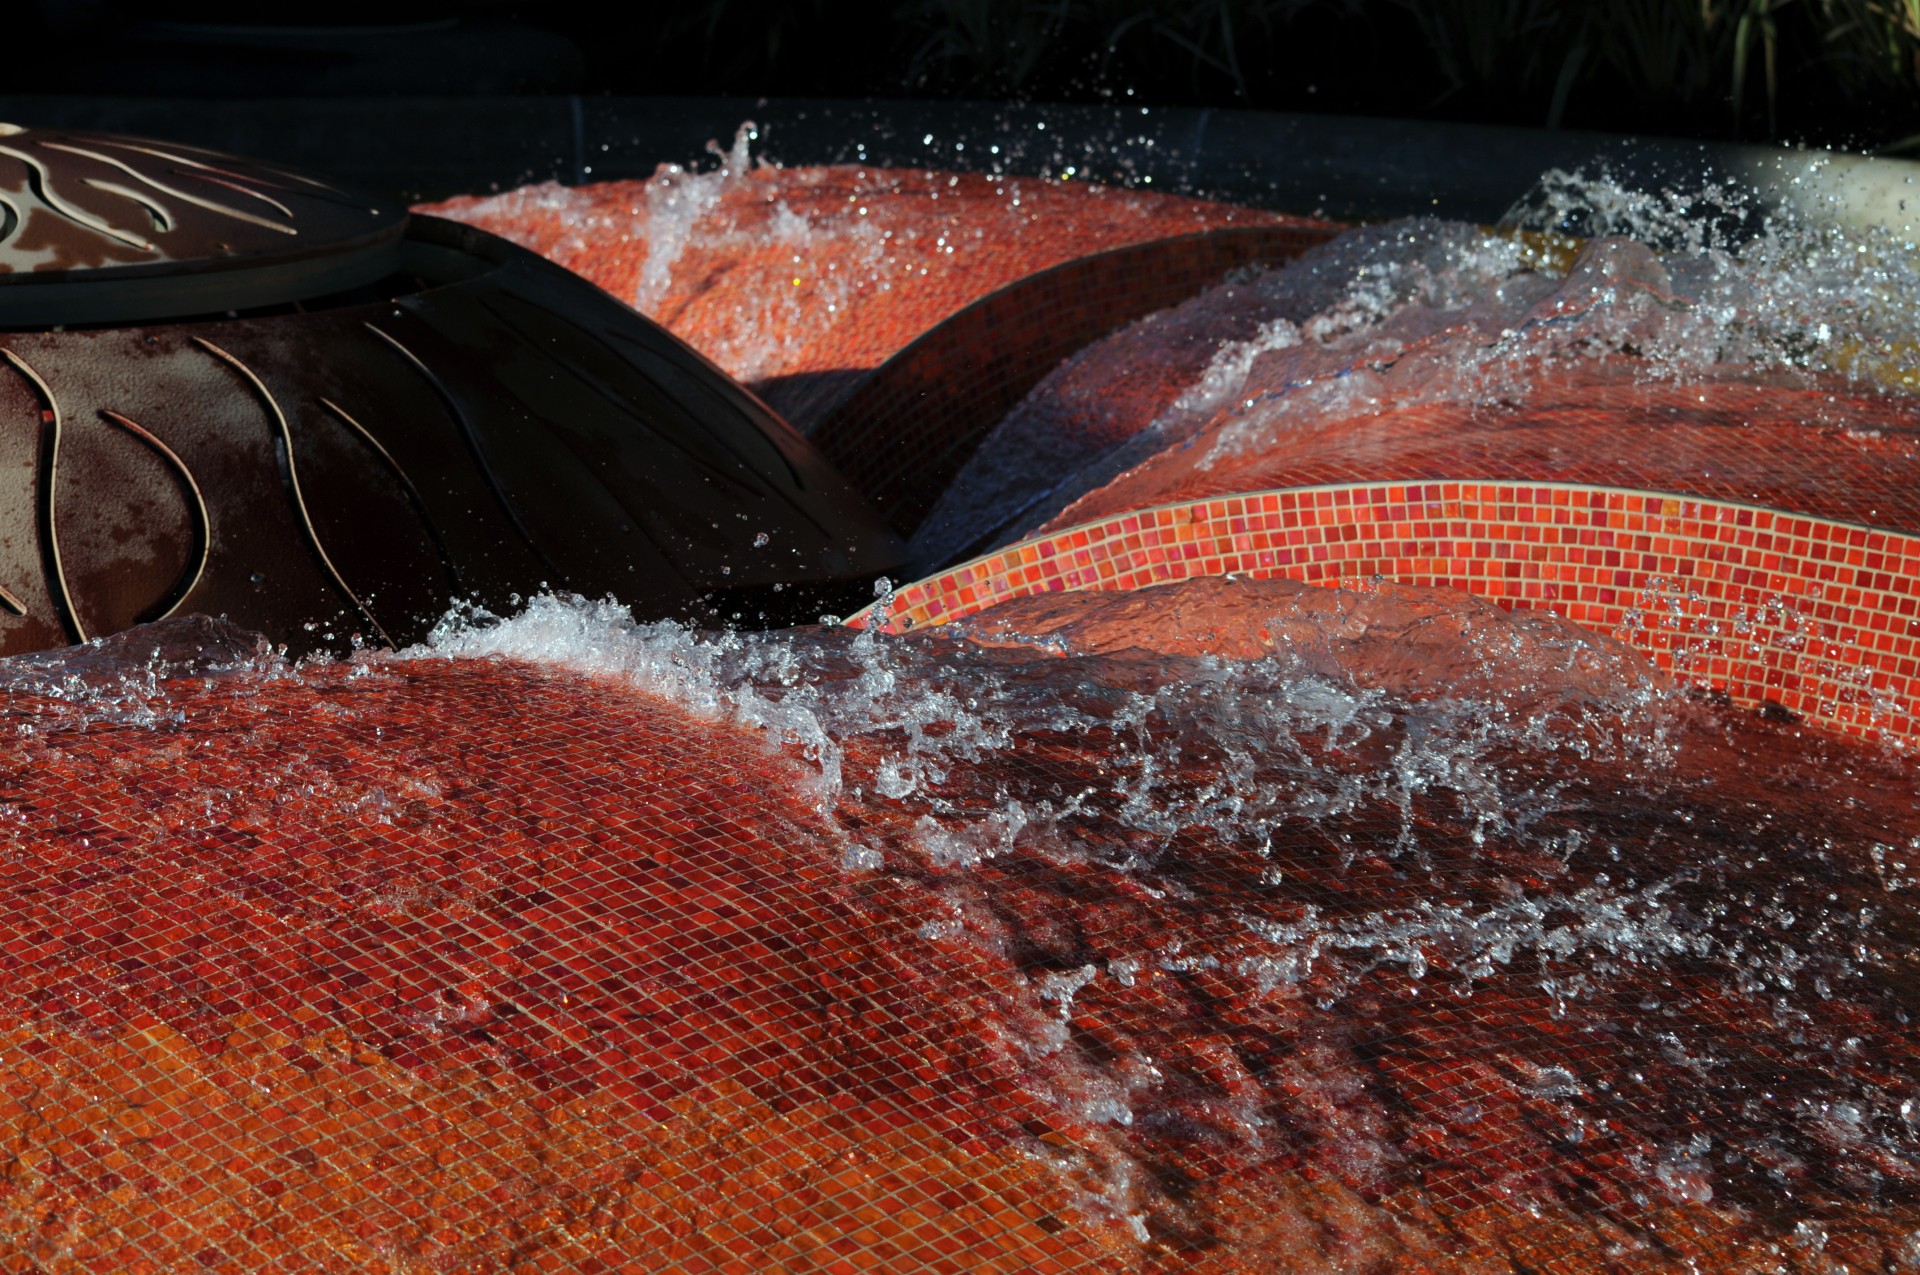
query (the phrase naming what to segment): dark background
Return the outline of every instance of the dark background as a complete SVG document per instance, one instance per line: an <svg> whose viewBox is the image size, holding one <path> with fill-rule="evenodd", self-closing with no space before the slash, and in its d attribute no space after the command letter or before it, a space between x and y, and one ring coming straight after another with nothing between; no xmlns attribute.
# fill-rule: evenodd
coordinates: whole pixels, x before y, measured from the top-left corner
<svg viewBox="0 0 1920 1275"><path fill-rule="evenodd" d="M1920 145L1920 13L1905 0L1003 0L699 0L677 5L602 5L569 0L346 0L248 4L232 0L15 0L0 95L202 98L561 95L965 99L1231 108L1447 120L1714 139L1781 140L1901 153Z"/></svg>

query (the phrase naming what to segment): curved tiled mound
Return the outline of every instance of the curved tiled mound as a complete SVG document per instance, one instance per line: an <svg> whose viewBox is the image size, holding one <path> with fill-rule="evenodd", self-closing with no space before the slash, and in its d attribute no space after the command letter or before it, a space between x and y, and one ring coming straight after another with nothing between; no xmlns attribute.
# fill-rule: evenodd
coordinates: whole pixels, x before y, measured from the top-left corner
<svg viewBox="0 0 1920 1275"><path fill-rule="evenodd" d="M1071 354L1132 321L1202 292L1237 270L1281 263L1332 237L1332 227L1274 226L1207 232L1116 248L1043 270L990 294L937 325L864 379L809 432L811 440L902 535L910 535L988 434L1040 379Z"/></svg>
<svg viewBox="0 0 1920 1275"><path fill-rule="evenodd" d="M755 390L803 430L819 420L889 357L967 306L1034 273L1126 245L1236 226L1321 227L1314 220L1167 194L1040 179L847 165L787 169L750 159L744 130L718 170L698 175L667 165L652 178L566 188L551 184L426 206L419 211L472 223L541 253L640 309Z"/></svg>
<svg viewBox="0 0 1920 1275"><path fill-rule="evenodd" d="M1465 480L1331 485L1238 494L1133 511L1037 537L905 587L885 605L885 627L894 632L959 620L1009 598L1066 590L1139 588L1205 575L1230 574L1344 584L1375 578L1455 588L1512 605L1550 609L1590 628L1622 637L1676 672L1751 706L1771 706L1842 731L1914 744L1920 735L1920 536L1694 496L1558 483ZM864 625L878 618L871 608L850 622Z"/></svg>
<svg viewBox="0 0 1920 1275"><path fill-rule="evenodd" d="M1842 731L1913 743L1918 732L1914 597L1920 573L1920 399L1809 361L1790 308L1770 312L1750 299L1765 283L1692 285L1704 301L1675 294L1660 260L1638 243L1598 239L1558 270L1532 271L1514 247L1427 222L1348 237L1244 286L1221 287L1075 355L995 430L915 541L922 562L975 543L1001 519L998 548L908 586L894 598L888 628L922 627L971 614L1005 597L1079 588L1126 589L1204 574L1239 573L1330 583L1371 578L1449 586L1511 606L1543 607L1633 643L1702 688ZM1393 280L1395 271L1442 281L1440 301L1382 298L1366 278ZM945 444L941 412L902 423L911 439ZM996 481L1032 503L993 506ZM1335 284L1359 263L1345 301Z"/></svg>
<svg viewBox="0 0 1920 1275"><path fill-rule="evenodd" d="M452 1270L1134 1275L1421 1273L1898 1270L1920 1215L1920 1156L1900 1114L1920 1052L1902 1017L1900 929L1916 812L1880 796L1908 778L1899 763L1759 720L1680 715L1672 755L1645 751L1620 703L1590 698L1637 662L1590 642L1600 677L1553 684L1570 625L1497 623L1429 651L1468 664L1548 658L1533 712L1561 719L1544 744L1407 699L1370 700L1363 732L1325 680L1265 682L1257 661L1228 683L1203 661L954 649L937 637L868 644L865 671L888 686L869 721L826 718L842 785L661 683L481 657L394 659L153 679L142 632L7 685L5 813L0 848L0 1267L55 1272ZM827 630L765 640L786 657L765 690L861 692L854 635ZM949 752L907 747L894 723L956 691L999 708ZM1420 739L1497 777L1502 821L1437 772L1413 790L1390 783ZM629 648L636 673L698 663L697 642L594 628L601 653ZM1382 627L1455 599L1348 599ZM943 767L921 792L900 781L917 758ZM1022 710L1022 687L1070 685Z"/></svg>
<svg viewBox="0 0 1920 1275"><path fill-rule="evenodd" d="M1170 447L1079 499L1036 531L1054 531L1131 509L1238 492L1392 479L1430 481L1494 477L1685 493L1711 500L1761 505L1831 519L1920 533L1920 399L1833 377L1791 377L1755 368L1716 366L1656 380L1642 361L1616 357L1533 371L1520 394L1404 404L1388 401L1277 433L1269 445L1235 445L1231 418L1200 434L1190 445Z"/></svg>
<svg viewBox="0 0 1920 1275"><path fill-rule="evenodd" d="M1000 1110L961 1020L917 997L890 947L899 925L859 903L832 864L833 831L793 796L794 769L741 732L560 672L466 661L261 681L244 675L165 684L175 725L105 720L83 702L10 690L7 711L40 731L0 743L0 767L34 776L0 842L0 1132L0 1268L96 1271L430 1269L712 1271L731 1261L833 1270L836 1246L934 1271L1103 1270L1102 1242L1055 1219L1073 1206L1058 1183L1007 1140L1030 1110ZM960 1219L978 1252L961 1263ZM233 744L203 751L206 729Z"/></svg>

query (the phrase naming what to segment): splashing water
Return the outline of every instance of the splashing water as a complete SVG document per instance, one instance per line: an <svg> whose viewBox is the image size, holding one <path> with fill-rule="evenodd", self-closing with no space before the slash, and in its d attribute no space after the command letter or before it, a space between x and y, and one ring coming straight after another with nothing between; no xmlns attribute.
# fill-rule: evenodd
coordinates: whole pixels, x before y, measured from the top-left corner
<svg viewBox="0 0 1920 1275"><path fill-rule="evenodd" d="M642 683L757 727L805 759L846 873L912 882L932 912L910 934L990 966L1005 1073L1077 1128L1072 1147L1044 1150L1083 1189L1086 1207L1155 1244L1231 1241L1269 1253L1247 1218L1205 1200L1209 1173L1322 1169L1370 1202L1444 1199L1460 1174L1538 1216L1609 1201L1612 1256L1645 1247L1679 1209L1780 1220L1748 1234L1755 1253L1825 1254L1822 1245L1775 1243L1822 1181L1887 1202L1889 1225L1850 1220L1854 1257L1897 1262L1917 1124L1907 1063L1868 1077L1875 1048L1904 1058L1909 1007L1891 956L1912 920L1888 906L1887 855L1916 856L1914 787L1907 771L1701 705L1632 653L1558 620L1383 584L1360 593L1264 582L1202 581L1133 595L1024 599L929 636L714 637L636 627L604 670L678 669ZM1912 246L1764 213L1727 189L1656 196L1556 172L1494 232L1421 219L1353 232L1281 269L1241 278L1094 346L1044 381L985 444L915 538L922 561L1153 499L1176 475L1208 475L1219 491L1336 438L1343 421L1426 404L1522 403L1557 376L1607 364L1635 383L1711 387L1739 378L1897 395L1919 324ZM605 634L609 616L550 601L518 620L442 636L450 648L552 658L557 648L517 637L555 622ZM1417 1250L1396 1206L1371 1215L1378 1235ZM1375 1260L1361 1248L1318 1251L1331 1266ZM1862 821L1835 837L1835 802Z"/></svg>
<svg viewBox="0 0 1920 1275"><path fill-rule="evenodd" d="M1727 380L1834 376L1876 392L1902 386L1920 341L1920 264L1912 245L1886 232L1848 232L1787 213L1763 213L1732 191L1651 194L1556 171L1495 231L1419 218L1351 232L1279 269L1233 281L1087 349L1038 386L983 445L914 536L922 568L1110 510L1152 504L1191 489L1187 475L1215 473L1214 490L1258 488L1278 459L1301 469L1351 420L1426 406L1519 407L1565 377L1618 369L1631 381L1709 385ZM1261 476L1234 484L1225 476L1245 470Z"/></svg>
<svg viewBox="0 0 1920 1275"><path fill-rule="evenodd" d="M508 618L459 607L420 649L290 667L240 643L129 650L14 671L0 744L0 862L21 940L0 945L0 1091L21 1148L0 1175L0 1234L87 1253L237 1233L257 1200L300 1201L246 1242L395 1268L582 1267L641 1252L690 1266L725 1248L766 1263L908 1265L958 1235L981 1270L1898 1269L1920 1250L1920 1047L1913 1033L1920 797L1906 759L1721 704L1613 637L1441 588L1212 578L1132 592L1037 595L909 637L831 627L758 635L639 623L618 603L542 595ZM1546 401L1558 378L1606 365L1633 387L1814 389L1841 435L1905 393L1886 374L1916 329L1910 249L1761 216L1728 193L1654 198L1557 174L1497 233L1422 219L1356 231L1282 269L1234 280L1070 360L1014 411L926 525L929 556L1191 484L1261 481L1336 448L1344 428L1417 406ZM838 179L753 166L743 136L714 173L663 172L600 225L552 190L498 197L492 211L565 208L563 254L622 254L634 292L697 339L693 285L729 252L793 258L820 220L766 195ZM736 315L708 351L768 375L806 366L788 346L748 347ZM65 1112L106 1112L130 1137L105 1149L58 1141ZM832 302L834 331L885 310L871 272ZM1660 589L1633 623L1668 624ZM931 205L946 175L910 178Z"/></svg>
<svg viewBox="0 0 1920 1275"><path fill-rule="evenodd" d="M512 621L473 616L447 626L416 659L496 655L552 661L669 697L712 719L750 723L802 761L837 864L855 881L879 876L914 895L898 938L969 966L990 997L1000 1072L1076 1131L1072 1146L1041 1146L1082 1189L1084 1208L1161 1243L1250 1224L1191 1192L1219 1171L1287 1173L1315 1164L1379 1203L1432 1180L1438 1149L1502 1121L1503 1199L1551 1212L1590 1155L1642 1216L1682 1203L1779 1204L1780 1173L1898 1197L1916 1160L1911 1073L1862 1071L1862 1060L1904 1036L1907 1011L1885 981L1895 922L1869 851L1894 823L1916 847L1912 777L1857 756L1844 786L1892 784L1904 795L1843 828L1812 814L1841 796L1834 752L1702 709L1628 650L1562 621L1385 584L1358 595L1283 582L1198 581L1141 595L1086 595L1011 603L958 629L898 640L874 632L723 636L631 622L608 606L541 598ZM1486 1079L1442 1099L1413 1081L1420 1058ZM1753 1089L1781 1047L1795 1060L1765 1098ZM1810 803L1783 795L1819 775ZM1397 1104L1428 1103L1411 1123Z"/></svg>
<svg viewBox="0 0 1920 1275"><path fill-rule="evenodd" d="M568 189L549 183L491 197L459 199L421 210L478 224L565 264L670 328L729 372L805 423L803 386L780 384L782 377L844 378L872 367L965 305L1034 272L1105 248L1229 225L1298 222L1282 215L1171 196L1016 177L866 167L785 168L750 150L758 132L745 124L727 150L712 146L718 165L705 173L665 164L650 180Z"/></svg>

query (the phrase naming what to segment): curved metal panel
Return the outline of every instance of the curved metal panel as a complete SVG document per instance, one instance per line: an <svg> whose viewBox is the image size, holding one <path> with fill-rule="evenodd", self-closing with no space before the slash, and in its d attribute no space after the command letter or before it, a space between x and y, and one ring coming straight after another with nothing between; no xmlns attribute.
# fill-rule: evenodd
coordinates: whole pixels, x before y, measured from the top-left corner
<svg viewBox="0 0 1920 1275"><path fill-rule="evenodd" d="M865 600L873 577L900 571L905 548L846 482L783 421L666 332L560 268L482 233L423 217L410 224L404 248L420 277L369 299L200 323L157 323L0 337L19 407L4 414L20 464L4 469L30 493L31 518L0 518L17 562L0 553L0 583L34 582L0 599L0 654L34 649L192 610L226 616L296 650L344 646L351 636L395 646L419 640L457 598L501 609L544 588L619 598L643 617L774 624L807 621ZM167 216L197 207L149 186Z"/></svg>

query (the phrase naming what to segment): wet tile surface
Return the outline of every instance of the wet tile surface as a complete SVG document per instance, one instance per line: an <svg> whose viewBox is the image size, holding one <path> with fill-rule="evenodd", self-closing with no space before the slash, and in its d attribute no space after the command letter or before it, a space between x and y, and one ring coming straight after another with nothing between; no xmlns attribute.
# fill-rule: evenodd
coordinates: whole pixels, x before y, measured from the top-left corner
<svg viewBox="0 0 1920 1275"><path fill-rule="evenodd" d="M1045 656L1030 665L925 644L867 658L828 633L824 657L890 670L908 704L967 684L990 698L1038 694L1033 715L1006 710L1008 741L897 797L898 732L836 728L845 788L823 813L811 766L636 688L555 669L462 658L175 680L130 707L14 694L8 702L0 960L0 1125L12 1149L0 1179L0 1230L12 1264L47 1270L369 1270L401 1263L520 1270L918 1270L1613 1269L1886 1267L1920 1221L1901 1105L1916 1074L1907 965L1852 953L1895 950L1912 917L1898 889L1919 827L1901 764L1757 719L1683 715L1664 776L1613 726L1573 753L1497 737L1478 758L1532 822L1486 831L1443 783L1411 800L1373 789L1423 710L1337 741L1310 716L1222 733L1221 707L1271 702L1256 675L1221 702L1183 664ZM1355 784L1347 812L1267 822L1254 808ZM1180 814L1246 765L1240 816ZM1064 732L1053 684L1081 686L1085 718ZM1126 726L1128 697L1156 685L1158 716ZM1030 828L998 851L1002 813L1017 808ZM1079 809L1041 814L1069 790Z"/></svg>
<svg viewBox="0 0 1920 1275"><path fill-rule="evenodd" d="M1135 511L1040 537L909 586L895 595L886 623L899 631L964 618L1008 598L1073 589L1135 589L1204 575L1274 576L1331 584L1378 578L1454 588L1509 605L1548 609L1602 633L1618 635L1687 678L1750 706L1771 705L1841 731L1908 743L1920 742L1920 614L1920 537L1688 495L1559 483L1410 481L1314 487L1238 494Z"/></svg>
<svg viewBox="0 0 1920 1275"><path fill-rule="evenodd" d="M1722 377L1708 393L1602 361L1535 379L1529 396L1335 415L1268 448L1190 448L1116 475L1031 542L904 590L890 612L903 637L835 628L747 639L632 628L578 603L538 600L519 647L157 680L139 661L0 690L0 1270L1023 1271L1900 1271L1920 1262L1919 807L1910 760L1867 739L1913 740L1920 541L1906 401L1812 376ZM1229 223L1230 209L1044 188L1031 198L976 178L758 171L733 179L510 197L465 209L649 302L730 368L766 381L872 368L927 326L1030 271L1090 250ZM979 424L929 393L893 406L897 477ZM660 271L646 273L659 236L713 214ZM816 409L847 385L788 381ZM1158 412L1172 381L1133 386Z"/></svg>

